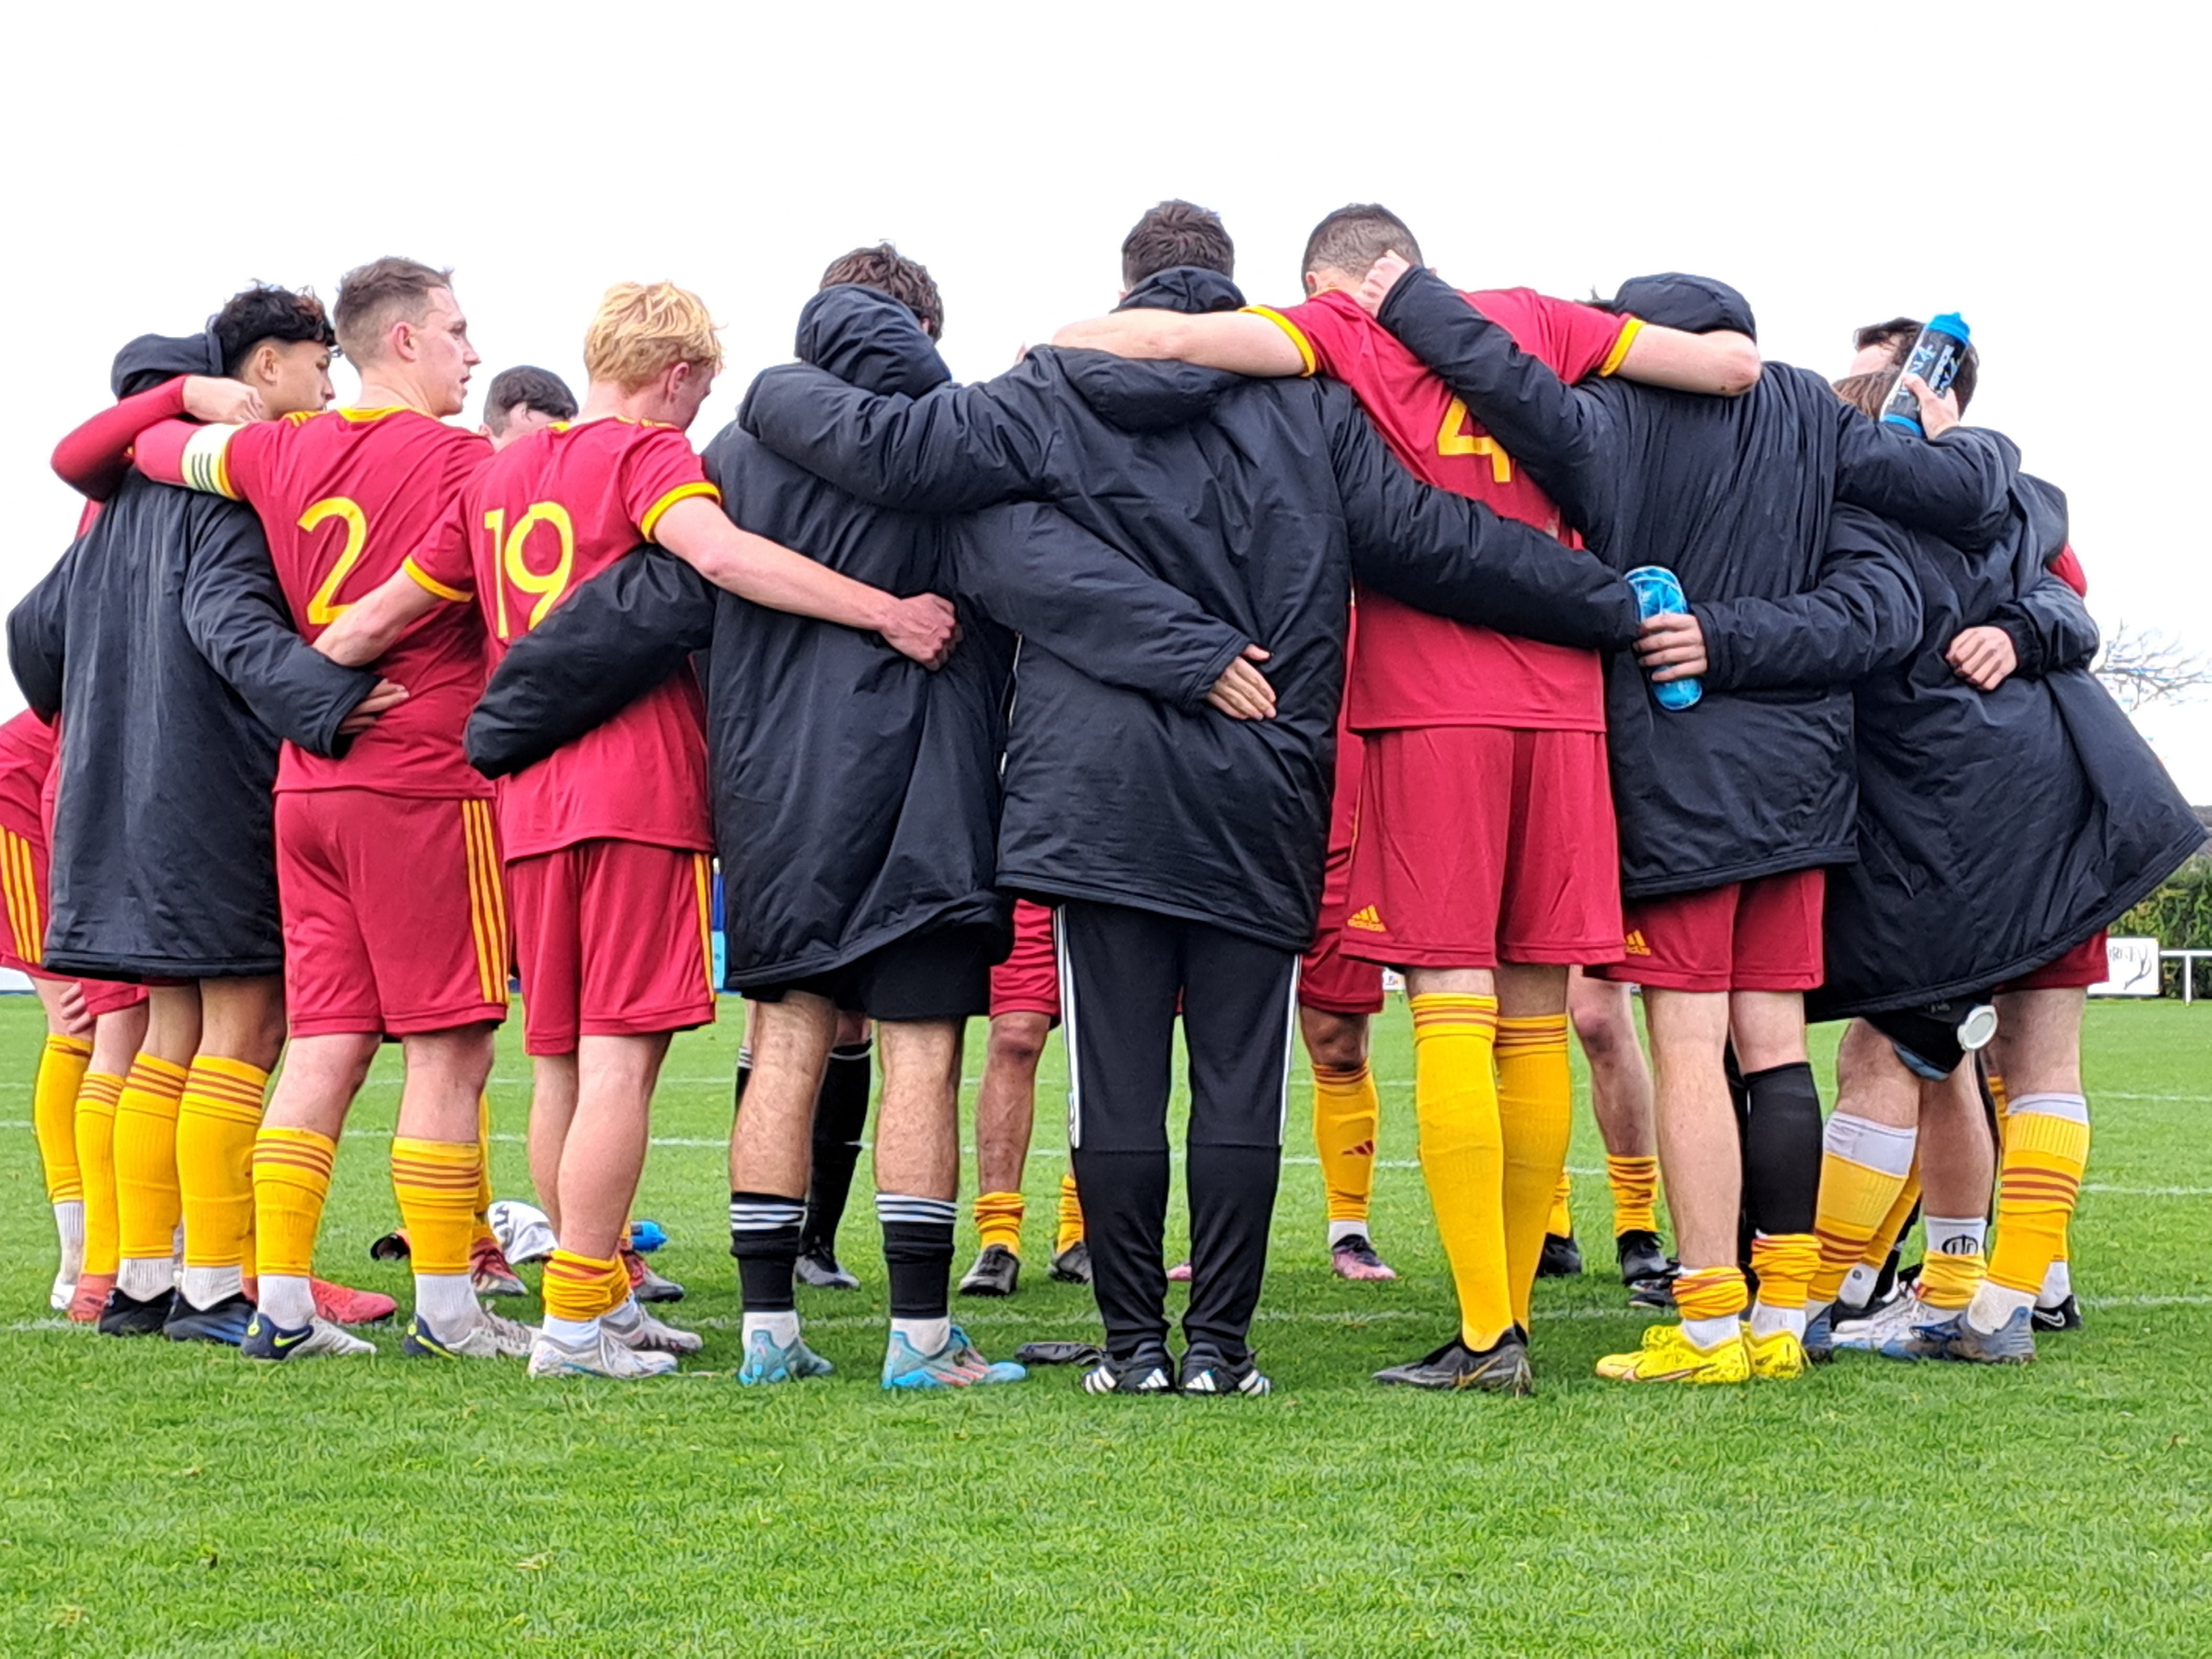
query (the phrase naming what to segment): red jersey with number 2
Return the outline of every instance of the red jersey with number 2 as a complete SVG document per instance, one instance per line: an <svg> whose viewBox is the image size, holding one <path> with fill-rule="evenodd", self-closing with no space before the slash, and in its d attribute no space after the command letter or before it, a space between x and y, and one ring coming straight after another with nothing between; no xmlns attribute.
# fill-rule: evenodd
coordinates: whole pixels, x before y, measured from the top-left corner
<svg viewBox="0 0 2212 1659"><path fill-rule="evenodd" d="M412 554L439 559L431 543L459 533L453 510L462 491L491 453L486 439L411 410L339 408L234 428L207 482L221 493L252 504L262 521L276 572L302 636L313 642L347 607L396 574ZM409 629L374 666L381 676L406 688L407 699L380 716L341 759L323 759L285 744L280 759L276 791L356 787L417 798L487 798L491 785L465 760L462 731L487 678L482 632L462 591Z"/></svg>
<svg viewBox="0 0 2212 1659"><path fill-rule="evenodd" d="M466 499L469 566L415 573L475 590L496 659L586 581L612 566L652 536L665 510L690 496L720 500L684 433L672 426L606 418L546 428L507 447L479 477ZM605 724L507 781L501 796L501 829L506 856L512 861L599 838L711 852L703 701L696 677L686 669Z"/></svg>
<svg viewBox="0 0 2212 1659"><path fill-rule="evenodd" d="M1603 671L1597 653L1513 637L1421 612L1370 589L1359 593L1359 647L1352 655L1346 692L1348 725L1357 731L1453 726L1603 731ZM1325 374L1349 386L1395 453L1416 477L1565 540L1570 537L1553 503L1440 380L1345 292L1331 291L1285 311L1254 308L1283 327L1298 346L1308 374ZM1638 325L1632 319L1522 289L1468 294L1471 304L1569 383L1616 368Z"/></svg>

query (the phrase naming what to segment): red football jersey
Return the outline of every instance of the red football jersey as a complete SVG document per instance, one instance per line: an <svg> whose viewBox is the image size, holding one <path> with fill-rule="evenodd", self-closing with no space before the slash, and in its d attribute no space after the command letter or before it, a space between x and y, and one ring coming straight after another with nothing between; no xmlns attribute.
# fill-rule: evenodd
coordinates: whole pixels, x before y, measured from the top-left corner
<svg viewBox="0 0 2212 1659"><path fill-rule="evenodd" d="M1419 611L1376 592L1361 592L1360 647L1352 658L1347 686L1348 723L1358 731L1459 724L1603 731L1603 670L1595 653L1520 639ZM1361 310L1350 294L1334 290L1284 312L1254 308L1283 327L1299 348L1308 374L1325 373L1351 387L1397 457L1422 481L1485 503L1498 513L1565 538L1557 507L1451 392L1402 343ZM1616 369L1638 325L1633 320L1522 289L1468 294L1469 303L1511 333L1518 345L1570 382Z"/></svg>
<svg viewBox="0 0 2212 1659"><path fill-rule="evenodd" d="M27 709L0 725L0 828L42 847L49 841L43 802L48 775L52 771L56 751L56 733Z"/></svg>
<svg viewBox="0 0 2212 1659"><path fill-rule="evenodd" d="M663 512L689 496L720 499L682 431L669 426L607 418L550 427L508 446L477 477L465 497L467 553L460 559L450 538L438 544L445 568L421 556L410 568L434 591L472 588L498 658L583 582L612 566L652 535ZM695 676L681 672L608 722L507 781L499 798L501 840L509 860L534 856L588 840L615 839L696 851L712 851L703 701Z"/></svg>
<svg viewBox="0 0 2212 1659"><path fill-rule="evenodd" d="M342 408L234 428L213 460L196 442L185 462L191 482L252 504L263 522L276 572L301 635L311 642L354 601L392 577L416 553L438 562L434 542L459 532L454 503L491 453L487 440L411 410ZM486 798L491 787L464 758L463 730L488 674L482 631L462 590L441 595L453 601L421 619L374 665L380 675L407 688L408 699L381 716L339 760L319 757L284 744L275 787L279 791L356 787L406 796Z"/></svg>

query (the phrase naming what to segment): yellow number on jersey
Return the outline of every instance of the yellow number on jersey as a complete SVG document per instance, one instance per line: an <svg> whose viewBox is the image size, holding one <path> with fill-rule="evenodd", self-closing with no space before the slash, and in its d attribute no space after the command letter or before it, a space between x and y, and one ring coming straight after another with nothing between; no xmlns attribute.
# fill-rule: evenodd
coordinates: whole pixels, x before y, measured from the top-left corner
<svg viewBox="0 0 2212 1659"><path fill-rule="evenodd" d="M524 627L534 628L563 594L573 573L575 542L573 524L564 507L555 502L540 502L532 505L516 522L511 532L506 531L504 509L493 509L485 514L485 526L491 535L493 550L506 579L522 592L539 595ZM542 572L532 569L525 556L531 531L540 524L550 526L557 536L560 555L550 569ZM504 581L495 585L495 630L501 640L511 636Z"/></svg>
<svg viewBox="0 0 2212 1659"><path fill-rule="evenodd" d="M1492 460L1493 483L1502 485L1512 481L1512 463L1509 453L1491 437L1466 429L1472 425L1466 403L1455 398L1449 403L1437 438L1437 453L1446 456L1462 454L1487 455Z"/></svg>
<svg viewBox="0 0 2212 1659"><path fill-rule="evenodd" d="M368 534L366 517L359 505L347 497L333 496L316 501L303 512L296 524L301 530L311 532L330 519L342 520L346 528L343 544L337 562L307 605L307 619L311 625L325 626L334 623L349 606L337 600L338 589L361 558Z"/></svg>

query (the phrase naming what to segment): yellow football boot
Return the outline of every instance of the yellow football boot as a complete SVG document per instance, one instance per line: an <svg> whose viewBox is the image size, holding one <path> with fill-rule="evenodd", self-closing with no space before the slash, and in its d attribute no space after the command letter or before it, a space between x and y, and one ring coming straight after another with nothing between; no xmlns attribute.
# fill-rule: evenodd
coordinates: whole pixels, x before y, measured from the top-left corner
<svg viewBox="0 0 2212 1659"><path fill-rule="evenodd" d="M1801 1338L1788 1330L1780 1330L1763 1338L1753 1335L1747 1322L1743 1326L1743 1339L1752 1376L1765 1380L1794 1380L1802 1375L1808 1362Z"/></svg>
<svg viewBox="0 0 2212 1659"><path fill-rule="evenodd" d="M1748 1352L1741 1335L1732 1336L1710 1349L1700 1348L1690 1341L1678 1324L1650 1327L1644 1332L1641 1346L1636 1352L1607 1356L1597 1362L1596 1374L1606 1379L1634 1382L1743 1383L1753 1375Z"/></svg>

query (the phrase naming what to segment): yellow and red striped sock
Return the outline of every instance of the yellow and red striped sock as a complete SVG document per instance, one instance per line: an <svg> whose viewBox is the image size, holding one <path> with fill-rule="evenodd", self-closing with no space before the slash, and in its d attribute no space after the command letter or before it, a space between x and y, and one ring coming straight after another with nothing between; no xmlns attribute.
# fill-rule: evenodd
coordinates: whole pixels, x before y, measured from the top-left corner
<svg viewBox="0 0 2212 1659"><path fill-rule="evenodd" d="M1534 1285L1547 1232L1568 1233L1571 1224L1564 1216L1565 1167L1571 1129L1572 1091L1566 1014L1499 1018L1493 1045L1501 1137L1503 1206L1510 1297L1515 1322L1525 1329L1529 1326Z"/></svg>
<svg viewBox="0 0 2212 1659"><path fill-rule="evenodd" d="M204 1055L195 1058L180 1097L176 1133L176 1151L186 1269L246 1269L248 1246L254 1231L253 1154L269 1078L268 1072L235 1059Z"/></svg>
<svg viewBox="0 0 2212 1659"><path fill-rule="evenodd" d="M264 1126L254 1139L252 1174L256 1212L258 1263L262 1277L309 1278L321 1218L331 1182L336 1144L331 1138L307 1128Z"/></svg>
<svg viewBox="0 0 2212 1659"><path fill-rule="evenodd" d="M1608 1155L1606 1160L1607 1179L1613 1201L1613 1230L1616 1237L1632 1230L1656 1233L1658 1230L1656 1208L1659 1181L1659 1164L1656 1156L1618 1157Z"/></svg>
<svg viewBox="0 0 2212 1659"><path fill-rule="evenodd" d="M1072 1166L1062 1174L1057 1199L1054 1255L1062 1254L1085 1239L1085 1225L1079 1195Z"/></svg>
<svg viewBox="0 0 2212 1659"><path fill-rule="evenodd" d="M2014 1100L1997 1188L1996 1246L1990 1258L1988 1277L1993 1285L2033 1299L2041 1288L2048 1269L2063 1251L2069 1222L2077 1202L2091 1139L2087 1100L2080 1095L2039 1093L2022 1095Z"/></svg>
<svg viewBox="0 0 2212 1659"><path fill-rule="evenodd" d="M89 1066L92 1045L84 1039L50 1033L45 1040L33 1083L33 1118L49 1202L55 1205L82 1201L82 1183L75 1135L76 1103Z"/></svg>
<svg viewBox="0 0 2212 1659"><path fill-rule="evenodd" d="M125 1079L111 1073L88 1073L76 1102L74 1133L85 1212L85 1243L82 1273L110 1278L117 1272L118 1254L117 1189L113 1151L115 1108Z"/></svg>
<svg viewBox="0 0 2212 1659"><path fill-rule="evenodd" d="M1003 1191L981 1194L974 1200L973 1212L981 1249L1000 1246L1019 1256L1021 1233L1025 1214L1025 1200L1019 1192Z"/></svg>
<svg viewBox="0 0 2212 1659"><path fill-rule="evenodd" d="M1369 1218L1374 1172L1375 1141L1379 1115L1379 1093L1370 1066L1364 1061L1352 1068L1314 1065L1313 1127L1316 1150L1323 1176L1328 1223L1353 1224L1364 1228Z"/></svg>
<svg viewBox="0 0 2212 1659"><path fill-rule="evenodd" d="M1674 1295L1685 1335L1696 1346L1708 1351L1737 1334L1738 1324L1748 1303L1748 1287L1742 1270L1733 1266L1686 1269L1674 1280Z"/></svg>
<svg viewBox="0 0 2212 1659"><path fill-rule="evenodd" d="M173 1285L176 1231L181 1218L176 1150L177 1115L189 1070L185 1066L143 1053L134 1062L118 1098L112 1139L118 1210L119 1276L132 1281L121 1288L142 1298Z"/></svg>
<svg viewBox="0 0 2212 1659"><path fill-rule="evenodd" d="M1492 1347L1515 1321L1504 1205L1504 1146L1494 1053L1498 1021L1495 997L1432 992L1411 997L1416 1062L1415 1096L1422 1172L1452 1273L1460 1310L1462 1342L1477 1351Z"/></svg>
<svg viewBox="0 0 2212 1659"><path fill-rule="evenodd" d="M574 1324L586 1324L620 1305L619 1301L611 1299L613 1276L622 1273L619 1259L593 1259L562 1248L546 1259L542 1284L545 1316ZM625 1297L628 1279L623 1275Z"/></svg>

